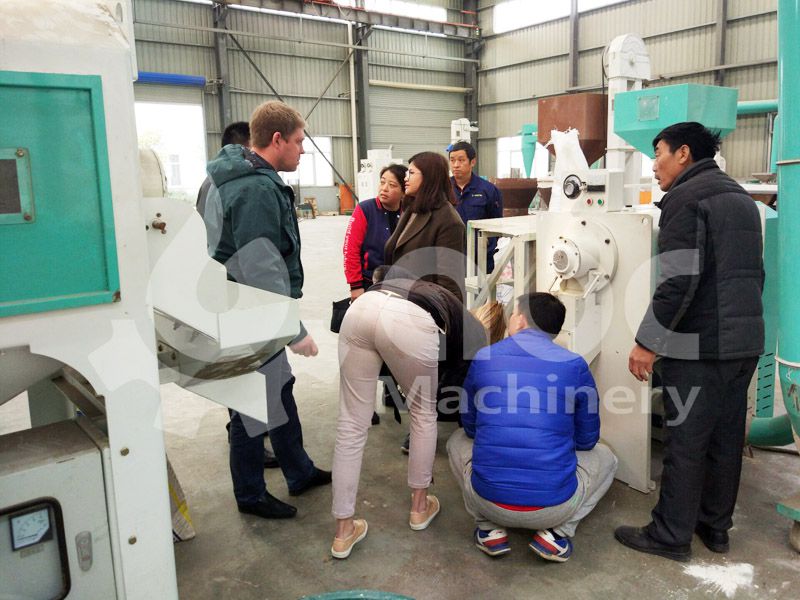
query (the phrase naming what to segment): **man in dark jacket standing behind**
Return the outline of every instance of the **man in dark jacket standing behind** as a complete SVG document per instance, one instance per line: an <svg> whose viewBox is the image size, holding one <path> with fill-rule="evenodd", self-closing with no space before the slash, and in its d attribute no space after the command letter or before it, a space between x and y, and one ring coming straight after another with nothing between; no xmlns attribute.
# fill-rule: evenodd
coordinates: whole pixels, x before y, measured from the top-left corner
<svg viewBox="0 0 800 600"><path fill-rule="evenodd" d="M215 188L209 194L204 218L209 232L215 232L215 239L209 239L210 252L213 258L225 265L230 280L293 298L302 297L303 272L300 256L300 240L292 190L280 178L277 171L296 171L303 153L304 121L299 113L282 102L265 102L255 109L250 121L251 149L235 144L225 146L209 164L207 170ZM274 451L287 483L290 495L296 496L313 487L331 483L331 474L316 467L304 449L301 427L293 394L294 377L284 350L258 369L266 378L269 433ZM297 510L267 493L263 472L263 443L265 430L264 425L233 411L230 432L230 465L238 511L266 518L291 518ZM315 356L318 352L315 342L301 324L299 335L288 345L292 351L303 356Z"/></svg>
<svg viewBox="0 0 800 600"><path fill-rule="evenodd" d="M690 559L693 531L714 552L728 552L728 537L739 486L747 404L747 390L765 343L762 310L763 269L761 220L753 199L731 178L719 169L713 158L719 146L719 135L692 121L667 127L655 139L654 174L666 196L661 200L658 243L661 274L649 309L640 326L629 359L630 372L643 382L652 374L654 361L659 358L666 422L663 469L659 502L652 512L652 522L643 528L619 527L614 534L618 541L635 550L681 561Z"/></svg>

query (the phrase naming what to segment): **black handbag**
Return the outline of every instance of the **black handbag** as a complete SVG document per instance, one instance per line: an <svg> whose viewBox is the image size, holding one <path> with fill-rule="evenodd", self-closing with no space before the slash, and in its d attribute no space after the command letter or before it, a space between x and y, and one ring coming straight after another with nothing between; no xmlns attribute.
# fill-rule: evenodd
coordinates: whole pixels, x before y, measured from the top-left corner
<svg viewBox="0 0 800 600"><path fill-rule="evenodd" d="M345 314L351 303L351 297L346 298L338 301L334 301L332 304L332 313L330 327L331 331L338 334L340 330Z"/></svg>

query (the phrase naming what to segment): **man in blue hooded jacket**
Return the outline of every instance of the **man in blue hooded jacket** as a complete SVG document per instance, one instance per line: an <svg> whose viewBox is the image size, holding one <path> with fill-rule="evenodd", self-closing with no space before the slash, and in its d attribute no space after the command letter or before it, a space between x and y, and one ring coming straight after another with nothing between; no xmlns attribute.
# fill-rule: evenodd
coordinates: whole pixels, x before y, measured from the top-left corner
<svg viewBox="0 0 800 600"><path fill-rule="evenodd" d="M230 280L294 298L302 297L303 272L300 256L300 236L295 212L293 191L280 177L276 171L296 171L303 153L304 121L299 113L282 102L264 102L254 110L250 124L251 148L233 144L225 146L208 165L207 170L214 187L208 197L204 218L209 238L209 251L213 258L225 265ZM291 495L296 496L313 487L331 483L331 473L317 468L304 450L301 426L293 393L294 377L284 350L259 369L266 377L269 436ZM266 429L261 423L233 411L230 432L230 465L236 501L240 512L267 518L289 518L295 516L296 508L268 494L263 474L263 446ZM316 343L301 324L300 333L289 345L290 350L303 356L315 356L318 352Z"/></svg>
<svg viewBox="0 0 800 600"><path fill-rule="evenodd" d="M476 353L464 384L466 406L462 406L462 429L452 435L447 445L451 468L462 490L467 511L475 518L474 542L479 549L490 556L499 556L511 550L504 526L536 530L529 547L547 561L565 562L572 553L572 538L579 522L588 515L609 488L616 471L617 459L607 447L598 443L600 427L597 390L586 360L553 342L565 319L565 306L554 296L547 293L532 293L518 298L508 326L509 337Z"/></svg>

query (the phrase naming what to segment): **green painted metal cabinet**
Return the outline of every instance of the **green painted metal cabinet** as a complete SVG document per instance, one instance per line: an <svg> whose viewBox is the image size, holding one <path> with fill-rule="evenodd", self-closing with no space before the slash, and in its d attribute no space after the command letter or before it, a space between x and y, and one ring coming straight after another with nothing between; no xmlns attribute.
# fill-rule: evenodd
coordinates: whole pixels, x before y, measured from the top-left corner
<svg viewBox="0 0 800 600"><path fill-rule="evenodd" d="M97 76L32 73L0 71L0 317L78 307L113 302L120 292L101 79Z"/></svg>

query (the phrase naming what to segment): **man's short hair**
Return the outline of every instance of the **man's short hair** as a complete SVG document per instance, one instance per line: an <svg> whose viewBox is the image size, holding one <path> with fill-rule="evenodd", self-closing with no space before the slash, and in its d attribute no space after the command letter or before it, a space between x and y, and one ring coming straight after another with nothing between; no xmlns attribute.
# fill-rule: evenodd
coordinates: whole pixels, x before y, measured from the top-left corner
<svg viewBox="0 0 800 600"><path fill-rule="evenodd" d="M268 101L258 106L252 114L250 122L251 143L253 147L260 148L269 146L275 133L279 132L284 138L288 137L298 129L305 127L305 121L299 112L282 102L278 101Z"/></svg>
<svg viewBox="0 0 800 600"><path fill-rule="evenodd" d="M464 141L459 141L449 147L448 156L453 152L462 150L466 152L467 157L470 161L476 158L476 151L474 147L468 142Z"/></svg>
<svg viewBox="0 0 800 600"><path fill-rule="evenodd" d="M250 130L249 123L242 121L229 124L223 131L221 145L223 147L230 144L249 145L250 139Z"/></svg>
<svg viewBox="0 0 800 600"><path fill-rule="evenodd" d="M692 160L696 162L705 158L713 158L719 149L720 143L720 131L711 131L698 122L682 122L670 126L662 130L653 140L653 149L662 139L669 147L671 152L674 152L682 146L687 145L690 149Z"/></svg>
<svg viewBox="0 0 800 600"><path fill-rule="evenodd" d="M566 312L564 304L556 297L549 293L535 292L519 296L516 300L520 311L527 321L529 326L537 328L553 336L558 335L564 323Z"/></svg>

